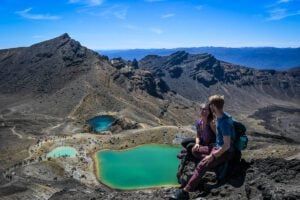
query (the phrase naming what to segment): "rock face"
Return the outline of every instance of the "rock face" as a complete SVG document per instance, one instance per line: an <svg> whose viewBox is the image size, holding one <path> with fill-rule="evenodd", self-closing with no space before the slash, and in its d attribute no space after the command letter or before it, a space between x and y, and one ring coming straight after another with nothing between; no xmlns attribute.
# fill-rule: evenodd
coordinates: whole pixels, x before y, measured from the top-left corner
<svg viewBox="0 0 300 200"><path fill-rule="evenodd" d="M196 192L192 194L192 199L196 199L200 197L211 198L238 199L242 198L251 199L272 199L276 200L283 199L297 199L300 197L299 186L296 184L299 180L299 168L300 160L292 160L288 161L283 159L268 158L266 159L257 159L247 163L243 159L238 167L234 170L229 172L227 178L219 182L217 181L214 173L210 172L206 173L201 184ZM194 161L190 160L187 163L183 173L188 177L192 176L194 168L198 165Z"/></svg>
<svg viewBox="0 0 300 200"><path fill-rule="evenodd" d="M141 91L145 91L151 95L155 97L163 98L162 93L167 93L169 90L169 88L163 80L157 77L154 77L152 73L148 71L139 69L137 69L136 64L137 66L136 61L130 62L120 59L112 59L111 61L114 67L115 67L120 70L113 72L112 79L121 86L125 86L128 91L128 92L140 90Z"/></svg>
<svg viewBox="0 0 300 200"><path fill-rule="evenodd" d="M118 69L119 69L123 68L127 66L128 67L130 67L134 69L138 69L138 63L136 59L134 59L131 61L129 60L127 61L121 58L114 58L110 60L110 61L112 65L113 66Z"/></svg>
<svg viewBox="0 0 300 200"><path fill-rule="evenodd" d="M112 125L110 129L113 133L117 133L125 130L134 129L140 128L140 125L136 122L126 118L119 118L121 119L117 119Z"/></svg>

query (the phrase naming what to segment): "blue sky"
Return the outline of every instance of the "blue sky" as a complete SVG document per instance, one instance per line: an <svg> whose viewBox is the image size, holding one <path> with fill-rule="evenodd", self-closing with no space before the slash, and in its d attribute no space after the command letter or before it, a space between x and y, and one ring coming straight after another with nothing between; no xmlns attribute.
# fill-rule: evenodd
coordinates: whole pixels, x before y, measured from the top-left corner
<svg viewBox="0 0 300 200"><path fill-rule="evenodd" d="M121 49L144 48L164 48L210 46L240 47L251 46L300 47L300 0L138 0L134 1L124 0L7 0L0 0L0 49L14 47L25 46L58 36L66 32L72 37L91 49Z"/></svg>

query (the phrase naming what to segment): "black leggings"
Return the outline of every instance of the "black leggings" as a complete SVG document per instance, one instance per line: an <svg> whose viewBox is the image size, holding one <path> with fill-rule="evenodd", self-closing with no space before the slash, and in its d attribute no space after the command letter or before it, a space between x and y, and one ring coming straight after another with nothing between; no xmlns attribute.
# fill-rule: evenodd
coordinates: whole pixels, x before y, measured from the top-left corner
<svg viewBox="0 0 300 200"><path fill-rule="evenodd" d="M196 141L196 139L194 138L186 138L182 140L181 145L190 152L191 152L192 147L195 145Z"/></svg>

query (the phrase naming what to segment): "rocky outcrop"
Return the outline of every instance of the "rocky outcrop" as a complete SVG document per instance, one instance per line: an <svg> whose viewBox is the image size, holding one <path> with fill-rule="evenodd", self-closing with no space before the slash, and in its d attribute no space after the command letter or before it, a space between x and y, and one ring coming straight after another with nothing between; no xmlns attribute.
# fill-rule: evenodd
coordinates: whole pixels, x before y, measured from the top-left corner
<svg viewBox="0 0 300 200"><path fill-rule="evenodd" d="M182 75L181 74L183 71L181 67L177 66L181 64L188 58L188 53L187 53L183 51L180 51L170 55L169 57L165 57L165 59L160 59L163 57L151 55L147 56L139 62L139 66L144 67L142 68L152 69L153 73L161 77L165 75L165 71L166 72L173 78L178 78Z"/></svg>
<svg viewBox="0 0 300 200"><path fill-rule="evenodd" d="M127 61L121 58L114 58L110 60L111 63L113 67L118 68L116 69L120 69L126 67L130 67L134 69L138 69L138 63L136 59L134 59L131 61Z"/></svg>
<svg viewBox="0 0 300 200"><path fill-rule="evenodd" d="M155 97L162 98L164 98L162 94L167 92L169 91L169 87L167 85L163 80L159 78L154 76L150 71L145 70L137 69L133 66L131 62L127 62L119 58L120 59L115 59L111 60L112 64L118 69L119 69L112 74L112 78L117 84L125 86L128 92L137 91L143 92L144 91L151 95Z"/></svg>
<svg viewBox="0 0 300 200"><path fill-rule="evenodd" d="M141 128L141 127L136 121L126 118L120 118L116 119L114 123L112 125L110 129L113 133L116 133L126 130Z"/></svg>
<svg viewBox="0 0 300 200"><path fill-rule="evenodd" d="M244 160L233 170L229 171L226 179L218 182L214 172L210 172L206 173L201 184L199 185L199 189L191 195L192 199L197 199L203 197L210 199L222 198L223 199L272 199L276 200L287 199L297 200L300 196L299 188L296 183L299 181L299 172L300 160L292 160L288 161L283 159L273 158L268 158L266 159L258 159L247 162ZM185 176L189 177L191 176L196 165L194 161L189 161L184 171Z"/></svg>

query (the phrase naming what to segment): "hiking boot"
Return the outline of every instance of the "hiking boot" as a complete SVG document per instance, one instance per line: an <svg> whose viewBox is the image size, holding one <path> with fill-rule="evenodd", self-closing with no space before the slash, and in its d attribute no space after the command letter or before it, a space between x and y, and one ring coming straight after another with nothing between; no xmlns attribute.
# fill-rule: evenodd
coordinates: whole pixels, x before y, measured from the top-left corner
<svg viewBox="0 0 300 200"><path fill-rule="evenodd" d="M189 198L189 193L184 191L183 189L180 189L176 191L174 195L173 195L168 199L173 200L188 200Z"/></svg>

